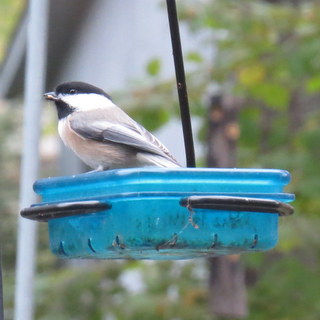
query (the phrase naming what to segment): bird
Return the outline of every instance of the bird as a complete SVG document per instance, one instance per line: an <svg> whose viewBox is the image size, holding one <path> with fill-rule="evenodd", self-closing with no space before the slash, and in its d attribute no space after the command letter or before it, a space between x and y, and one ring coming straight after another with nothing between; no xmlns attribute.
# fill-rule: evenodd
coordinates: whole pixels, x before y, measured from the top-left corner
<svg viewBox="0 0 320 320"><path fill-rule="evenodd" d="M113 101L110 95L103 90L93 85L83 82L73 81L59 84L54 91L45 93L44 95L45 99L54 102L56 107L58 119L58 132L64 144L68 147L87 165L96 171L101 171L114 169L152 166L170 168L177 168L181 166L164 145L152 134L141 125L134 120L118 106Z"/></svg>

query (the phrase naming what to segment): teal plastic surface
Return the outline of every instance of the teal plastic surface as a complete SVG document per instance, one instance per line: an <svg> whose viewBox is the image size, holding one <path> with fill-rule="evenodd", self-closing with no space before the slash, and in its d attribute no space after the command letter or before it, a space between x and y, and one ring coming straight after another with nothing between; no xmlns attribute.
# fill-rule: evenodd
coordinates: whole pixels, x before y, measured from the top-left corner
<svg viewBox="0 0 320 320"><path fill-rule="evenodd" d="M135 169L122 169L64 177L58 177L39 180L34 184L34 189L42 198L42 202L36 206L61 205L74 201L96 201L108 203L111 208L98 212L48 220L51 251L61 258L136 259L183 259L272 249L278 241L278 214L262 212L232 211L188 208L179 204L182 199L197 195L204 196L232 196L257 199L270 199L286 203L294 200L294 195L286 193L282 190L290 181L290 174L284 170L262 169L182 169L139 168Z"/></svg>

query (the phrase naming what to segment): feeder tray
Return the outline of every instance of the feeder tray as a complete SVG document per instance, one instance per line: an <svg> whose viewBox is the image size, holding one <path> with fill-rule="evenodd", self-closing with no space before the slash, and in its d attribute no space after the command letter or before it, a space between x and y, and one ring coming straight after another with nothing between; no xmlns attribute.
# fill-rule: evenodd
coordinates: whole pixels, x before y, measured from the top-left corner
<svg viewBox="0 0 320 320"><path fill-rule="evenodd" d="M42 198L42 202L22 211L21 215L26 218L48 222L51 251L60 258L131 259L184 259L268 250L276 245L278 238L278 217L292 214L293 208L286 203L294 201L294 195L282 192L284 187L291 178L287 171L268 169L183 169L140 168L136 169L121 169L63 177L48 178L36 181L33 188Z"/></svg>

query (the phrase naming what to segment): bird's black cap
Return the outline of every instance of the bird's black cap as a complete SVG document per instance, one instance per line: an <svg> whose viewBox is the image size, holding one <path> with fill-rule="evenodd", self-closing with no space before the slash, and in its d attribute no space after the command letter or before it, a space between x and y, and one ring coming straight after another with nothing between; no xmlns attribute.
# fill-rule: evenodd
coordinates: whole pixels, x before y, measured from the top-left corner
<svg viewBox="0 0 320 320"><path fill-rule="evenodd" d="M102 95L110 99L112 98L106 93L106 92L99 88L93 85L84 82L74 81L72 82L66 82L61 84L56 87L55 92L57 94L62 93L60 94L64 94L93 93Z"/></svg>
<svg viewBox="0 0 320 320"><path fill-rule="evenodd" d="M63 119L76 110L73 106L67 104L58 94L66 95L87 94L98 94L102 95L106 97L110 100L112 100L110 96L100 88L84 82L79 82L73 81L75 82L66 82L61 84L57 86L54 92L48 92L43 95L47 100L54 101L57 108L58 116L59 119Z"/></svg>

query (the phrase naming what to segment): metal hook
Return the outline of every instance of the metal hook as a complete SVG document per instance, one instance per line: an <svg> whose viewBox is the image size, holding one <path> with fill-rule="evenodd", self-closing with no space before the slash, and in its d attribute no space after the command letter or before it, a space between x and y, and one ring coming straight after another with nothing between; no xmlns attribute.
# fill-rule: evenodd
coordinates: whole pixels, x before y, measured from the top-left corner
<svg viewBox="0 0 320 320"><path fill-rule="evenodd" d="M96 251L93 247L92 242L92 238L88 238L88 246L90 250L94 253L96 253Z"/></svg>
<svg viewBox="0 0 320 320"><path fill-rule="evenodd" d="M174 61L176 77L177 88L179 99L180 108L183 131L185 148L186 152L186 157L187 167L196 167L194 145L193 141L191 120L190 115L190 111L187 90L184 67L180 36L179 27L176 4L175 0L167 0L167 7L170 30Z"/></svg>

